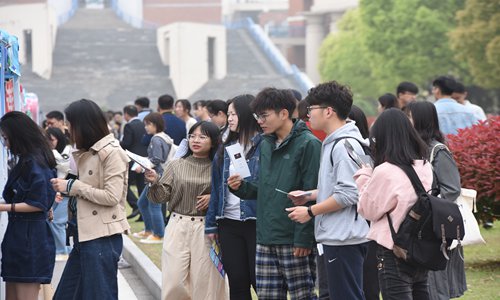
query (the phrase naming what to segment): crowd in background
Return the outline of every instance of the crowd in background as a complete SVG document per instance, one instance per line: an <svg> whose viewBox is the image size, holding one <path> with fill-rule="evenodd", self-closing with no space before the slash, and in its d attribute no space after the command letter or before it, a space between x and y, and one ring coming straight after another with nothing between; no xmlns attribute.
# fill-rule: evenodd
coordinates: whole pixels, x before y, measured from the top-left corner
<svg viewBox="0 0 500 300"><path fill-rule="evenodd" d="M118 299L117 270L123 244L121 235L131 230L126 218L144 222L144 229L131 234L143 244L162 244L162 299L251 299L251 288L262 299L306 299L379 299L379 293L385 299L445 299L462 296L466 289L463 255L460 249L451 250L447 270L434 272L410 265L395 256L387 216L391 218L396 231L417 197L400 165L411 166L426 189L436 188L442 198L455 202L460 193L460 177L451 152L446 146L446 136L486 119L483 109L468 101L465 86L452 78L443 76L432 81L435 102L417 101L418 87L410 82L399 83L395 94L387 93L378 98L379 117L370 125L363 111L354 104L350 88L335 81L320 84L309 91L306 97L291 89L265 88L256 95L242 94L228 100L202 100L194 102L165 95L159 96L155 108L148 98L142 97L119 111L103 112L93 101L83 99L72 103L63 111L49 111L41 129L23 113L7 113L0 121L2 142L18 160L3 191L7 204L0 204L0 210L9 212L9 223L2 247L2 277L7 283L7 294L33 300L39 284L50 283L55 260L68 260L54 299ZM251 174L242 179L227 147L240 146ZM210 260L210 249L215 243L220 244L228 285ZM357 166L345 150L347 142L358 155L371 155L373 165ZM29 253L18 239L27 239L33 246ZM125 151L142 156L146 161L131 160ZM36 237L22 232L37 229ZM132 213L125 215L126 202Z"/></svg>

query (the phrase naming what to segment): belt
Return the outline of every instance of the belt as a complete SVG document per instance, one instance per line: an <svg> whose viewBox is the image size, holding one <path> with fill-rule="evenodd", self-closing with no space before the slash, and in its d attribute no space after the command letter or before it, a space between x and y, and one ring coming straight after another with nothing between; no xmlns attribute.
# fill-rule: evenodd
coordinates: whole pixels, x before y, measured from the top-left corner
<svg viewBox="0 0 500 300"><path fill-rule="evenodd" d="M193 216L183 215L176 213L172 213L171 217L181 219L179 220L184 220L199 221L203 222L205 217L201 216Z"/></svg>

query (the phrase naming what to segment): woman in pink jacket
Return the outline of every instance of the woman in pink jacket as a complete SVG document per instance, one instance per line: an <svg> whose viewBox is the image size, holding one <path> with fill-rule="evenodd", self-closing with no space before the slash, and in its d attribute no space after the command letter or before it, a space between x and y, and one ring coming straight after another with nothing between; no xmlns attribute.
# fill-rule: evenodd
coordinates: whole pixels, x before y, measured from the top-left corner
<svg viewBox="0 0 500 300"><path fill-rule="evenodd" d="M396 232L410 209L417 200L417 196L409 179L404 172L398 165L412 165L426 190L430 190L433 178L431 164L423 159L427 156L427 146L415 130L406 116L398 109L393 108L382 112L372 128L371 139L374 163L374 169L364 167L357 172L354 177L359 190L358 212L366 219L372 222L367 238L377 241L378 274L380 286L383 299L428 299L427 269L413 267L395 256L392 251L394 245L386 214L390 214Z"/></svg>

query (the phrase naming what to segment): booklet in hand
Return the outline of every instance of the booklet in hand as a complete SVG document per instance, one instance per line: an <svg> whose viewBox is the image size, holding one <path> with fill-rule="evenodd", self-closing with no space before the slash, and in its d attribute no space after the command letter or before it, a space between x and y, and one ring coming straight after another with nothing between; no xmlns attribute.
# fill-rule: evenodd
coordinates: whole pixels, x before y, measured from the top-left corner
<svg viewBox="0 0 500 300"><path fill-rule="evenodd" d="M349 156L356 164L360 169L364 166L371 166L372 162L371 157L368 155L359 155L355 152L353 147L351 143L347 140L345 140L344 145L347 151Z"/></svg>
<svg viewBox="0 0 500 300"><path fill-rule="evenodd" d="M129 151L130 150L125 150L127 155L129 156L129 158L138 164L143 168L147 170L152 170L153 168L151 161L146 157L141 156Z"/></svg>
<svg viewBox="0 0 500 300"><path fill-rule="evenodd" d="M235 169L234 173L240 175L242 179L243 178L246 178L251 176L251 175L245 156L243 149L243 147L238 143L234 144L226 147L226 150Z"/></svg>

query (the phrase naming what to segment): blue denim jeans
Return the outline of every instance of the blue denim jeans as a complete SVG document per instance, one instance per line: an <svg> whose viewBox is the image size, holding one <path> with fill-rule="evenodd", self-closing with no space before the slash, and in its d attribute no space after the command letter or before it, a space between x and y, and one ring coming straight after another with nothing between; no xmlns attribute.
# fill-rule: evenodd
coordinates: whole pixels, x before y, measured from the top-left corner
<svg viewBox="0 0 500 300"><path fill-rule="evenodd" d="M53 220L49 224L51 230L54 238L56 250L56 254L69 254L72 248L66 245L66 226L68 219L68 204L69 198L65 196L60 203L54 202L52 207L53 211Z"/></svg>
<svg viewBox="0 0 500 300"><path fill-rule="evenodd" d="M138 207L143 219L145 226L145 231L153 232L156 236L163 237L165 229L165 224L164 219L161 208L161 204L154 203L147 198L147 194L150 187L146 186L140 196L138 202Z"/></svg>
<svg viewBox="0 0 500 300"><path fill-rule="evenodd" d="M114 235L80 243L76 235L74 238L74 247L70 254L57 289L53 298L55 300L68 300L72 299L91 300L118 300L118 286L117 279L118 263L123 247L123 241L121 233Z"/></svg>
<svg viewBox="0 0 500 300"><path fill-rule="evenodd" d="M378 244L377 254L378 264L378 274L381 293L384 300L410 300L414 299L423 300L429 299L427 278L428 280L428 270L410 265L395 256L392 251Z"/></svg>

